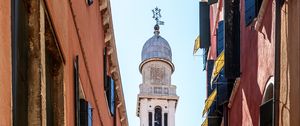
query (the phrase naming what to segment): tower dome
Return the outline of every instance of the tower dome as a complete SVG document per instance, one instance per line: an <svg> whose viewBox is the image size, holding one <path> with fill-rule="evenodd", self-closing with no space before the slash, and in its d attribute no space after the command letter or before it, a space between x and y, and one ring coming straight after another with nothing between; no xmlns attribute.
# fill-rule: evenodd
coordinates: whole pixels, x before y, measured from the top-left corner
<svg viewBox="0 0 300 126"><path fill-rule="evenodd" d="M171 62L172 60L172 54L171 49L168 42L162 37L160 35L156 34L154 36L147 40L143 47L142 52L142 62L144 62L146 60L153 58L157 58L166 60Z"/></svg>

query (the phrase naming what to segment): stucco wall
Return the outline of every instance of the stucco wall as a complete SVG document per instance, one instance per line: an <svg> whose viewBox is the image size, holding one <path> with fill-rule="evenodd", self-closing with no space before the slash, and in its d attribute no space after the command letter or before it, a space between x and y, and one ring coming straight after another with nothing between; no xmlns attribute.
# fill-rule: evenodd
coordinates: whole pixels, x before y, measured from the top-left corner
<svg viewBox="0 0 300 126"><path fill-rule="evenodd" d="M300 73L300 66L299 68L300 60L300 14L299 12L300 8L300 0L286 0L282 7L281 14L281 39L280 62L280 93L279 98L280 96L279 109L279 125L282 126L289 126L289 125L293 126L300 125L300 107L299 109L300 103L300 98L299 100L300 92L300 83L299 79Z"/></svg>
<svg viewBox="0 0 300 126"><path fill-rule="evenodd" d="M104 37L101 15L99 7L99 0L94 0L93 4L89 7L84 1L70 0L66 1L56 0L47 0L46 2L47 8L53 24L54 30L57 36L58 41L65 59L64 73L66 106L66 125L74 125L74 107L73 76L73 61L75 56L79 54L79 75L83 90L87 100L90 102L93 108L93 125L98 125L109 126L113 124L113 119L110 115L104 93L103 78L103 59Z"/></svg>
<svg viewBox="0 0 300 126"><path fill-rule="evenodd" d="M0 104L0 125L7 126L11 125L11 117L12 115L11 110L12 112L11 103L11 96L12 90L11 83L11 67L11 17L11 5L10 1L6 0L0 0Z"/></svg>
<svg viewBox="0 0 300 126"><path fill-rule="evenodd" d="M272 1L268 3L265 14L263 18L261 26L258 30L254 30L251 26L246 27L244 17L244 0L241 0L240 3L241 8L240 10L241 18L240 22L241 36L240 46L241 68L240 85L237 91L230 110L229 111L229 126L246 126L251 125L255 126L259 125L259 106L261 105L263 92L269 78L274 75L274 47L275 23L274 25L275 17L275 6Z"/></svg>

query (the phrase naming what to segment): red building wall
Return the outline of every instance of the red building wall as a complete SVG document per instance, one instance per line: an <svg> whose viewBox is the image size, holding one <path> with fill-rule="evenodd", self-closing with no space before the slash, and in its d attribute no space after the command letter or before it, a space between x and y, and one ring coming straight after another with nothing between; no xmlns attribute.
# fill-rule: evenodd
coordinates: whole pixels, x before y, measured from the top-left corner
<svg viewBox="0 0 300 126"><path fill-rule="evenodd" d="M246 27L245 20L245 0L240 0L240 67L241 71L240 78L240 84L238 88L235 96L232 102L232 106L229 109L229 113L228 118L229 126L259 126L259 108L262 103L262 98L266 84L270 77L274 75L274 65L275 45L274 41L275 35L275 5L272 0L269 0L264 14L262 20L261 26L258 29L255 25L256 21L252 22L254 23ZM216 36L217 22L223 20L224 4L222 4L223 0L219 0L217 3L210 5L210 15L211 37L211 45L210 50L208 55L208 59L216 59Z"/></svg>
<svg viewBox="0 0 300 126"><path fill-rule="evenodd" d="M262 96L264 92L265 87L269 78L274 75L274 53L275 45L274 43L275 27L274 23L275 19L275 6L272 0L268 3L265 14L262 21L261 27L257 30L254 29L254 26L250 26L246 27L244 17L244 0L241 0L240 6L241 8L240 12L241 12L240 28L241 32L240 51L241 74L240 79L240 85L237 90L236 95L232 103L232 107L229 111L229 126L240 126L244 125L246 126L251 125L255 126L259 125L259 107L262 102Z"/></svg>

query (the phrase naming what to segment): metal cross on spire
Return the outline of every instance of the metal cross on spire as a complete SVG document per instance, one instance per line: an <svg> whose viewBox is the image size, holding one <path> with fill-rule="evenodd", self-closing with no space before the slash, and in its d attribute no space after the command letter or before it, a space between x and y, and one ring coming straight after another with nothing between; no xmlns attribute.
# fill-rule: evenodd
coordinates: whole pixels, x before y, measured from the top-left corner
<svg viewBox="0 0 300 126"><path fill-rule="evenodd" d="M152 10L153 14L153 15L152 19L153 17L156 21L156 25L164 25L164 22L162 21L160 21L161 16L162 17L160 13L161 9L160 10L157 6L156 8Z"/></svg>

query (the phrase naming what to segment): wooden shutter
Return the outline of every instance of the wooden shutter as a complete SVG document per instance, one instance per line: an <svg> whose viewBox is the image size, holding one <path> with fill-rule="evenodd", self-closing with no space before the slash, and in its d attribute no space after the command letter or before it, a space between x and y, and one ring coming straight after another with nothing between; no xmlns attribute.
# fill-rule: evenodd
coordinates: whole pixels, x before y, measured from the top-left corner
<svg viewBox="0 0 300 126"><path fill-rule="evenodd" d="M104 86L105 92L108 87L108 81L107 77L108 79L107 74L107 57L106 52L106 48L105 46L103 53L103 72Z"/></svg>
<svg viewBox="0 0 300 126"><path fill-rule="evenodd" d="M92 122L93 118L92 107L89 103L88 105L88 126L92 126L93 123Z"/></svg>
<svg viewBox="0 0 300 126"><path fill-rule="evenodd" d="M88 102L83 99L80 99L80 126L88 126Z"/></svg>
<svg viewBox="0 0 300 126"><path fill-rule="evenodd" d="M79 71L78 56L75 57L74 66L74 98L75 106L74 104L75 112L75 120L76 122L74 123L78 126L80 126L80 118L79 120L80 116L79 118L80 114L80 106L79 91Z"/></svg>
<svg viewBox="0 0 300 126"><path fill-rule="evenodd" d="M84 99L80 99L80 126L92 126L92 108L90 104Z"/></svg>
<svg viewBox="0 0 300 126"><path fill-rule="evenodd" d="M109 90L110 96L109 94L110 101L109 105L110 107L110 111L113 116L115 115L115 107L114 109L115 105L115 94L114 89L115 83L112 77L110 79L110 87L109 85L110 89L110 92Z"/></svg>
<svg viewBox="0 0 300 126"><path fill-rule="evenodd" d="M211 82L211 77L214 65L214 60L208 60L207 63L207 81L206 79L207 85L207 97L210 96L211 92L212 94L213 89L210 82Z"/></svg>
<svg viewBox="0 0 300 126"><path fill-rule="evenodd" d="M255 4L256 6L256 0L245 0L245 23L247 27L250 23L251 25L251 23L255 17L256 13Z"/></svg>
<svg viewBox="0 0 300 126"><path fill-rule="evenodd" d="M240 12L239 7L240 3L239 0L229 0L224 2L224 11L225 31L225 50L224 48L225 54L225 63L224 67L225 73L225 77L228 79L235 79L235 78L240 76Z"/></svg>
<svg viewBox="0 0 300 126"><path fill-rule="evenodd" d="M218 22L217 37L217 55L218 57L223 50L224 48L224 21L220 21Z"/></svg>
<svg viewBox="0 0 300 126"><path fill-rule="evenodd" d="M207 2L199 2L199 20L200 32L199 30L200 36L199 34L200 38L200 48L208 48L210 45L210 20L209 15L210 11L209 10L209 6Z"/></svg>

